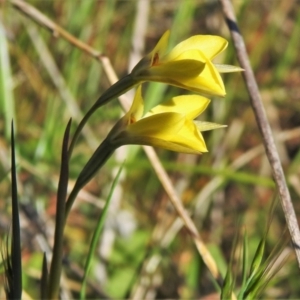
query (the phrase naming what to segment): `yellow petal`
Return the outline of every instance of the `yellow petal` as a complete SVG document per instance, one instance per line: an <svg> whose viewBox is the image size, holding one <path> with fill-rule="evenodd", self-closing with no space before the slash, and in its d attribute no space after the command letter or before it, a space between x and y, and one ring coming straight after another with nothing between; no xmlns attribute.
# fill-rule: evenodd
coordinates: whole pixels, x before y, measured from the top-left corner
<svg viewBox="0 0 300 300"><path fill-rule="evenodd" d="M146 118L135 124L130 125L124 133L119 136L118 143L125 144L143 144L163 148L169 150L187 153L197 153L208 152L204 140L194 123L183 118L179 114L169 113L165 113Z"/></svg>
<svg viewBox="0 0 300 300"><path fill-rule="evenodd" d="M202 35L197 35L189 38L180 43L174 47L172 51L168 54L168 59L173 59L181 53L188 50L195 49L200 50L208 59L212 59L221 52L227 48L228 42L223 38L218 36Z"/></svg>
<svg viewBox="0 0 300 300"><path fill-rule="evenodd" d="M168 140L163 139L155 137L136 136L132 136L132 137L126 139L127 143L121 144L124 145L128 144L137 145L146 145L164 149L177 152L192 154L201 154L202 152L196 149L187 147L187 146L168 141ZM205 152L207 151L202 151Z"/></svg>
<svg viewBox="0 0 300 300"><path fill-rule="evenodd" d="M155 136L159 136L163 138L166 135L175 133L179 131L184 124L185 120L185 116L181 114L173 113L165 112L167 113L163 113L144 118L135 123L129 125L126 130L129 134L134 135Z"/></svg>
<svg viewBox="0 0 300 300"><path fill-rule="evenodd" d="M144 71L149 69L154 64L154 60L158 60L159 61L161 57L163 57L166 51L167 51L169 38L170 34L169 30L164 33L164 34L159 41L155 47L149 54L142 58L132 70L130 75L133 75L133 78L137 78L141 81L143 80L137 76L144 73Z"/></svg>
<svg viewBox="0 0 300 300"><path fill-rule="evenodd" d="M183 114L185 115L187 119L192 120L201 114L207 107L210 102L210 100L204 97L197 95L184 95L182 96L178 96L171 99L165 102L160 105L158 105L149 111L145 116L146 117L151 115L160 113L165 112L171 112Z"/></svg>
<svg viewBox="0 0 300 300"><path fill-rule="evenodd" d="M209 60L207 60L205 66L205 67L198 77L184 80L182 80L181 85L182 83L182 87L188 88L190 90L195 91L201 93L205 95L212 95L225 96L226 93L222 78L221 77L219 73L214 66Z"/></svg>
<svg viewBox="0 0 300 300"><path fill-rule="evenodd" d="M173 78L178 80L192 78L197 77L203 70L206 64L203 62L192 59L184 59L182 60L172 61L164 63L160 65L153 66L147 70L141 71L138 77L144 80L151 80L155 81L155 80L159 81L165 78Z"/></svg>
<svg viewBox="0 0 300 300"><path fill-rule="evenodd" d="M139 74L140 80L161 82L180 87L206 95L212 95L225 96L225 88L221 76L209 59L206 58L204 54L197 50L188 50L178 56L175 61L167 62L157 66L154 66L147 70L145 70ZM193 59L189 58L193 57Z"/></svg>
<svg viewBox="0 0 300 300"><path fill-rule="evenodd" d="M169 141L182 146L192 149L197 152L207 152L207 148L204 139L202 135L198 130L194 123L190 121L186 120L185 124L177 134L167 138Z"/></svg>
<svg viewBox="0 0 300 300"><path fill-rule="evenodd" d="M179 131L175 134L165 134L163 137L158 135L150 136L146 136L148 137L142 136L138 137L136 136L132 138L131 143L139 144L140 143L169 150L174 151L185 153L192 153L197 154L207 152L207 148L206 147L205 142L201 134L193 123L189 121L186 121Z"/></svg>
<svg viewBox="0 0 300 300"><path fill-rule="evenodd" d="M152 58L156 53L161 57L166 53L168 46L169 39L170 35L170 31L168 30L167 30L160 39L156 46L155 47L152 51L151 54ZM150 61L153 62L153 59Z"/></svg>
<svg viewBox="0 0 300 300"><path fill-rule="evenodd" d="M142 118L144 111L144 104L141 92L141 85L139 85L136 91L134 99L130 109L127 113L126 115L130 116L129 117L129 118L133 118L135 120L130 120L135 122Z"/></svg>

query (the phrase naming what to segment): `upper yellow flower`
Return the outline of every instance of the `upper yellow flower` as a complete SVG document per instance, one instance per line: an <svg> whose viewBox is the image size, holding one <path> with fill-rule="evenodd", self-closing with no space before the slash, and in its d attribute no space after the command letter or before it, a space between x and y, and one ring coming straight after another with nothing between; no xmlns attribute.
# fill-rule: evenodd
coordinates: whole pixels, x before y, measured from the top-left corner
<svg viewBox="0 0 300 300"><path fill-rule="evenodd" d="M223 82L219 72L228 72L241 71L241 68L224 65L215 65L210 61L226 48L228 44L224 38L218 36L202 35L193 36L176 45L170 52L167 52L168 42L171 31L167 31L162 37L152 52L143 58L134 68L131 73L132 77L138 81L154 81L161 82L180 87L199 93L206 95L214 95L223 96L226 94Z"/></svg>
<svg viewBox="0 0 300 300"><path fill-rule="evenodd" d="M141 93L141 86L139 86L136 93L133 103L129 111L119 121L114 127L106 139L113 148L128 144L133 144L148 145L174 151L186 153L197 153L208 152L201 131L224 127L217 124L204 122L192 121L204 111L211 100L198 95L188 95L175 97L164 103L155 107L144 115L144 105Z"/></svg>

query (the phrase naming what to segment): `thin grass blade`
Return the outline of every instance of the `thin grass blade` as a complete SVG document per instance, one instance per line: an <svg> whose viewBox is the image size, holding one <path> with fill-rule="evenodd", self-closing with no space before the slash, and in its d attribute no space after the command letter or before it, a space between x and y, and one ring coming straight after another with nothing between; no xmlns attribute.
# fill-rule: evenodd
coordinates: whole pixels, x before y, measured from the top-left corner
<svg viewBox="0 0 300 300"><path fill-rule="evenodd" d="M268 233L274 216L274 210L277 202L275 197L272 202L269 210L268 217L266 224L263 237L260 242L258 246L254 257L251 265L249 278L246 284L245 283L244 295L242 295L248 299L253 299L253 297L257 297L259 292L262 292L270 280L268 280L270 270L276 261L286 244L281 242L276 244L271 253L266 259L264 259L265 249L267 238ZM271 277L275 276L273 274Z"/></svg>
<svg viewBox="0 0 300 300"><path fill-rule="evenodd" d="M223 285L220 299L231 299L232 294L233 290L233 287L234 283L231 268L229 264L229 266L224 280L224 284Z"/></svg>
<svg viewBox="0 0 300 300"><path fill-rule="evenodd" d="M236 270L235 271L234 268L233 264L236 251L237 251L239 239L239 234L237 231L233 242L233 247L231 253L230 261L228 267L227 273L225 278L224 283L222 288L221 299L236 299L235 295L234 294L234 288L236 280L236 275L237 277ZM240 228L239 224L241 223L238 220L236 228Z"/></svg>
<svg viewBox="0 0 300 300"><path fill-rule="evenodd" d="M250 277L254 277L257 273L258 272L262 262L265 249L265 246L266 242L265 237L263 237L260 242L258 246L252 262L250 270Z"/></svg>
<svg viewBox="0 0 300 300"><path fill-rule="evenodd" d="M21 299L22 295L22 275L21 252L20 225L19 216L18 196L17 185L16 165L15 154L14 129L13 121L11 124L11 182L12 204L12 230L11 247L10 258L7 250L8 270L11 270L9 275L13 276L8 281L7 299Z"/></svg>
<svg viewBox="0 0 300 300"><path fill-rule="evenodd" d="M249 297L254 297L252 296L258 297L262 294L266 287L269 283L283 266L286 262L288 258L290 253L286 255L281 259L279 259L287 245L290 240L289 236L287 236L283 237L284 233L283 232L282 238L280 238L270 254L266 260L262 268L263 268L264 271L261 277L261 280L259 280L256 288L253 292L249 294Z"/></svg>

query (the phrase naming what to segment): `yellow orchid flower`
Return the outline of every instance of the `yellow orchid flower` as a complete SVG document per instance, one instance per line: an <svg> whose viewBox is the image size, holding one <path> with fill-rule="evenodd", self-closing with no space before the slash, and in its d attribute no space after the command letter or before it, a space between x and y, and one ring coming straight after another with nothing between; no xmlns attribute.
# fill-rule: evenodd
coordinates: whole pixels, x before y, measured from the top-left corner
<svg viewBox="0 0 300 300"><path fill-rule="evenodd" d="M210 61L225 49L229 43L223 38L218 36L204 35L198 35L190 37L177 45L169 52L167 52L170 31L167 31L161 38L156 47L135 66L130 75L138 82L151 81L161 82L176 86L206 95L214 95L223 96L226 94L223 82L219 73L241 71L241 68L227 65L215 65Z"/></svg>
<svg viewBox="0 0 300 300"><path fill-rule="evenodd" d="M141 86L139 86L130 109L115 125L105 139L96 150L79 175L74 188L69 198L67 209L68 212L80 189L91 179L118 147L131 144L144 145L148 145L178 152L187 153L200 154L208 151L203 137L201 132L218 128L225 126L208 122L194 121L194 119L204 111L209 104L210 100L202 96L196 95L188 95L175 97L164 103L155 107L144 115L144 104L141 93Z"/></svg>
<svg viewBox="0 0 300 300"><path fill-rule="evenodd" d="M178 152L189 153L197 153L208 152L201 131L224 127L217 124L205 122L194 121L194 119L204 111L211 100L198 95L188 95L175 97L168 101L155 107L143 116L144 110L143 100L141 94L141 86L139 86L136 93L133 103L129 111L120 120L111 131L107 138L110 145L116 148L123 145L130 144L148 145Z"/></svg>
<svg viewBox="0 0 300 300"><path fill-rule="evenodd" d="M102 94L86 114L79 124L77 128L69 148L69 155L71 156L75 143L82 129L90 117L98 108L136 86L147 81L152 81L165 83L179 87L209 96L213 95L222 96L226 95L225 88L220 73L242 71L240 67L218 64L213 64L211 60L225 49L228 43L224 38L218 36L204 35L199 35L193 36L183 41L177 45L169 52L167 52L170 31L167 31L161 38L152 52L147 55L133 68L132 72L120 79Z"/></svg>

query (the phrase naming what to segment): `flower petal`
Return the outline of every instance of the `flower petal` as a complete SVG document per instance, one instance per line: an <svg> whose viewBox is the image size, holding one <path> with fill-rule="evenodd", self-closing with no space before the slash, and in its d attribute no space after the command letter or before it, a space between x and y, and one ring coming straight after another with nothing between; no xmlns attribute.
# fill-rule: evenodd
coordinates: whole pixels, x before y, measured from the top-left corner
<svg viewBox="0 0 300 300"><path fill-rule="evenodd" d="M128 115L131 120L135 122L142 118L144 111L144 104L141 91L141 85L139 85L136 91L134 99L130 109L127 113L126 115ZM132 120L133 119L135 120Z"/></svg>
<svg viewBox="0 0 300 300"><path fill-rule="evenodd" d="M144 72L140 72L139 77L145 80L155 80L155 78L175 78L179 80L197 77L203 70L205 66L205 62L203 62L193 59L184 59L182 60L172 61L164 63L160 65L153 66ZM144 79L143 77L144 74Z"/></svg>
<svg viewBox="0 0 300 300"><path fill-rule="evenodd" d="M140 137L140 141L143 140L143 144L152 145L150 146L158 147L169 150L174 151L185 153L190 153L199 154L208 151L203 137L199 131L198 131L196 126L190 121L186 121L184 125L177 134L165 135L162 139L160 136L156 136ZM139 143L136 137L135 138L135 143Z"/></svg>
<svg viewBox="0 0 300 300"><path fill-rule="evenodd" d="M177 152L192 154L201 154L202 152L200 151L196 149L190 148L184 145L178 144L170 141L155 137L136 136L132 136L126 139L126 143L121 144L124 145L128 144L137 145L146 145L164 149ZM203 151L203 152L207 152L208 151Z"/></svg>
<svg viewBox="0 0 300 300"><path fill-rule="evenodd" d="M197 35L189 38L183 41L174 47L171 52L167 55L169 60L176 58L179 54L183 52L188 50L195 49L200 50L208 59L212 59L221 52L227 48L228 42L223 38L218 36L204 35Z"/></svg>
<svg viewBox="0 0 300 300"><path fill-rule="evenodd" d="M135 135L154 136L158 136L163 138L164 136L178 132L184 124L185 120L185 116L181 114L169 112L165 112L167 113L162 113L145 118L142 119L135 123L129 125L126 130L130 134Z"/></svg>
<svg viewBox="0 0 300 300"><path fill-rule="evenodd" d="M157 43L155 47L151 52L151 58L152 56L151 62L153 62L153 57L155 56L156 52L159 56L160 57L164 56L168 48L169 39L170 35L170 31L168 30L167 30L160 39L158 43Z"/></svg>
<svg viewBox="0 0 300 300"><path fill-rule="evenodd" d="M179 145L189 148L196 152L206 152L208 151L203 137L194 123L188 120L186 120L185 124L177 134L172 136L168 137L168 140L173 143Z"/></svg>
<svg viewBox="0 0 300 300"><path fill-rule="evenodd" d="M169 150L187 153L198 153L207 152L207 150L204 139L194 123L188 120L182 115L174 113L162 113L141 120L127 127L126 131L122 132L114 142L118 144L118 146L128 144L140 144L163 148Z"/></svg>
<svg viewBox="0 0 300 300"><path fill-rule="evenodd" d="M188 50L178 56L175 61L169 61L157 66L152 67L139 73L139 79L144 81L148 80L166 83L199 93L206 95L212 95L225 96L225 88L221 76L209 59L201 52L197 50Z"/></svg>
<svg viewBox="0 0 300 300"><path fill-rule="evenodd" d="M181 96L177 96L165 102L160 105L158 105L149 111L145 116L145 117L156 114L166 112L171 112L178 113L186 115L186 119L192 120L201 114L207 107L210 102L210 100L204 97L197 95L185 95Z"/></svg>
<svg viewBox="0 0 300 300"><path fill-rule="evenodd" d="M214 66L209 60L207 60L205 66L205 67L201 73L198 77L185 80L182 80L181 85L182 83L182 87L186 87L188 89L192 91L195 91L205 95L210 95L225 96L226 93L222 78L221 77L219 73Z"/></svg>

